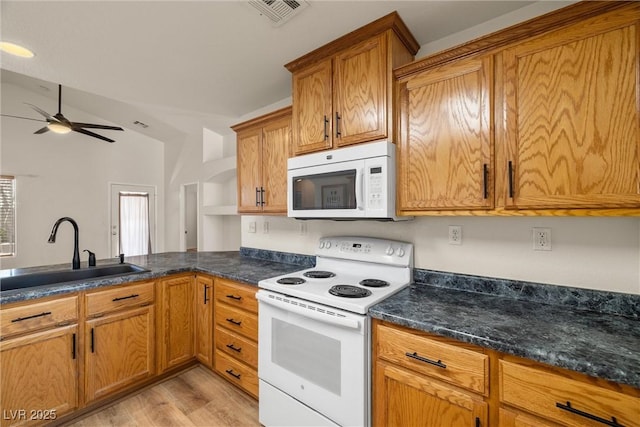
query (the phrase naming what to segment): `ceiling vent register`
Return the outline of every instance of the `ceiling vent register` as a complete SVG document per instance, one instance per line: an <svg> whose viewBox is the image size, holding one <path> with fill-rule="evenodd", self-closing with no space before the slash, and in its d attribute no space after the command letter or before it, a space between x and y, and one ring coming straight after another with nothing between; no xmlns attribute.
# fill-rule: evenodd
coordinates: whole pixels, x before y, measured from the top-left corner
<svg viewBox="0 0 640 427"><path fill-rule="evenodd" d="M304 0L251 0L247 3L259 11L261 15L265 16L271 20L274 27L279 27L300 13L301 11L310 5Z"/></svg>

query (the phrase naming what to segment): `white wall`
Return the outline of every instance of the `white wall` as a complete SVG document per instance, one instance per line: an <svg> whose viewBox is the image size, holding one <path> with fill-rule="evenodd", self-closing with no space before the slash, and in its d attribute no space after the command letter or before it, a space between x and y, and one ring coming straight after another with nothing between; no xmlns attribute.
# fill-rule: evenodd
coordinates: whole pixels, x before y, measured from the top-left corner
<svg viewBox="0 0 640 427"><path fill-rule="evenodd" d="M340 235L361 235L409 241L415 244L415 265L419 268L604 290L640 294L640 218L563 218L438 217L418 218L408 222L384 223L360 221L353 222L307 221L307 234L301 235L301 222L290 218L275 217L243 216L242 221L242 246L313 255L318 239L323 236ZM565 6L569 2L538 2L485 23L421 47L418 58ZM552 252L533 251L531 227L549 227L552 231ZM448 225L462 225L463 243L459 246L448 244ZM249 222L257 222L256 233L249 233ZM264 234L264 222L268 222L269 233Z"/></svg>
<svg viewBox="0 0 640 427"><path fill-rule="evenodd" d="M47 134L37 135L32 134L45 123L1 117L1 173L17 177L17 256L0 258L1 269L71 262L73 249L73 231L70 224L61 224L55 244L48 244L47 240L55 221L65 215L74 218L78 224L80 250L89 249L100 259L109 257L109 182L156 186L158 198L156 244L154 251L164 251L164 144L128 129L123 132L102 131L117 141L112 144L73 132L66 135ZM37 114L24 108L24 102L32 103L52 113L56 110L55 102L36 93L11 84L2 84L2 111L6 114L19 114L36 118ZM62 109L66 117L79 122L107 123L104 120L64 105ZM87 253L81 255L82 262L87 260Z"/></svg>

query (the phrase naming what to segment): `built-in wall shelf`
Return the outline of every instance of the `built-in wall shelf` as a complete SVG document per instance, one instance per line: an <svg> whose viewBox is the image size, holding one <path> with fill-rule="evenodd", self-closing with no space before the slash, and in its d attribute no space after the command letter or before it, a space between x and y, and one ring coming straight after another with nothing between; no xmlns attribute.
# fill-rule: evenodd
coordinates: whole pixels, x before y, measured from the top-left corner
<svg viewBox="0 0 640 427"><path fill-rule="evenodd" d="M236 177L236 170L237 156L228 156L230 157L225 157L208 161L203 163L202 174L202 181L206 182L223 183Z"/></svg>
<svg viewBox="0 0 640 427"><path fill-rule="evenodd" d="M202 207L202 211L203 215L237 215L237 205L207 205Z"/></svg>

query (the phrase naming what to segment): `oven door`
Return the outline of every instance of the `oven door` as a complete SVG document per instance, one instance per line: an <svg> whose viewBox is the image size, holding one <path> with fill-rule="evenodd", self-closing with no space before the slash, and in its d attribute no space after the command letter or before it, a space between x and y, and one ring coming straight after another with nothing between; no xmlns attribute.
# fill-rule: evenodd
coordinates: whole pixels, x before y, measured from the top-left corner
<svg viewBox="0 0 640 427"><path fill-rule="evenodd" d="M363 177L365 164L363 160L349 161L288 170L288 216L299 218L356 218L365 216L363 193Z"/></svg>
<svg viewBox="0 0 640 427"><path fill-rule="evenodd" d="M259 302L259 379L269 387L260 386L260 422L266 426L279 425L318 425L316 411L329 420L325 425L358 426L367 426L369 422L369 330L368 317L316 304L260 289L257 295ZM272 387L289 396L289 411L281 406L274 408L267 403L278 400L266 394L275 393ZM298 419L292 419L292 414L297 414Z"/></svg>

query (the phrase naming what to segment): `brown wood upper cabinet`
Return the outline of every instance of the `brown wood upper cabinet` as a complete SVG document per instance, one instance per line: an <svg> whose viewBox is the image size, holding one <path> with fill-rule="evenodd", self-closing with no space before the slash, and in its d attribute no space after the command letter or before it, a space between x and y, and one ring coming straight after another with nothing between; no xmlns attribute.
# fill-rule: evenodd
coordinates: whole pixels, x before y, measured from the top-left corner
<svg viewBox="0 0 640 427"><path fill-rule="evenodd" d="M424 58L394 70L398 97L398 208L400 214L421 215L639 215L640 210L640 88L637 78L640 73L640 2L580 2L562 9Z"/></svg>
<svg viewBox="0 0 640 427"><path fill-rule="evenodd" d="M293 74L292 156L385 138L392 136L393 106L392 68L411 62L419 46L397 13L394 12L328 44L284 66Z"/></svg>
<svg viewBox="0 0 640 427"><path fill-rule="evenodd" d="M640 32L640 6L632 9L615 11L521 43L507 49L497 57L503 76L503 120L499 120L498 134L507 151L500 167L505 169L506 180L502 195L506 208L605 208L640 207L640 87L637 81L640 70L638 36Z"/></svg>
<svg viewBox="0 0 640 427"><path fill-rule="evenodd" d="M286 213L287 209L287 161L290 152L291 138L291 107L287 107L269 114L236 125L231 128L237 133L237 157L238 213Z"/></svg>
<svg viewBox="0 0 640 427"><path fill-rule="evenodd" d="M399 211L411 214L415 210L468 209L485 209L493 207L493 178L491 119L492 56L461 60L435 68L425 70L399 80L399 98L400 134L398 153L400 164L398 179Z"/></svg>

